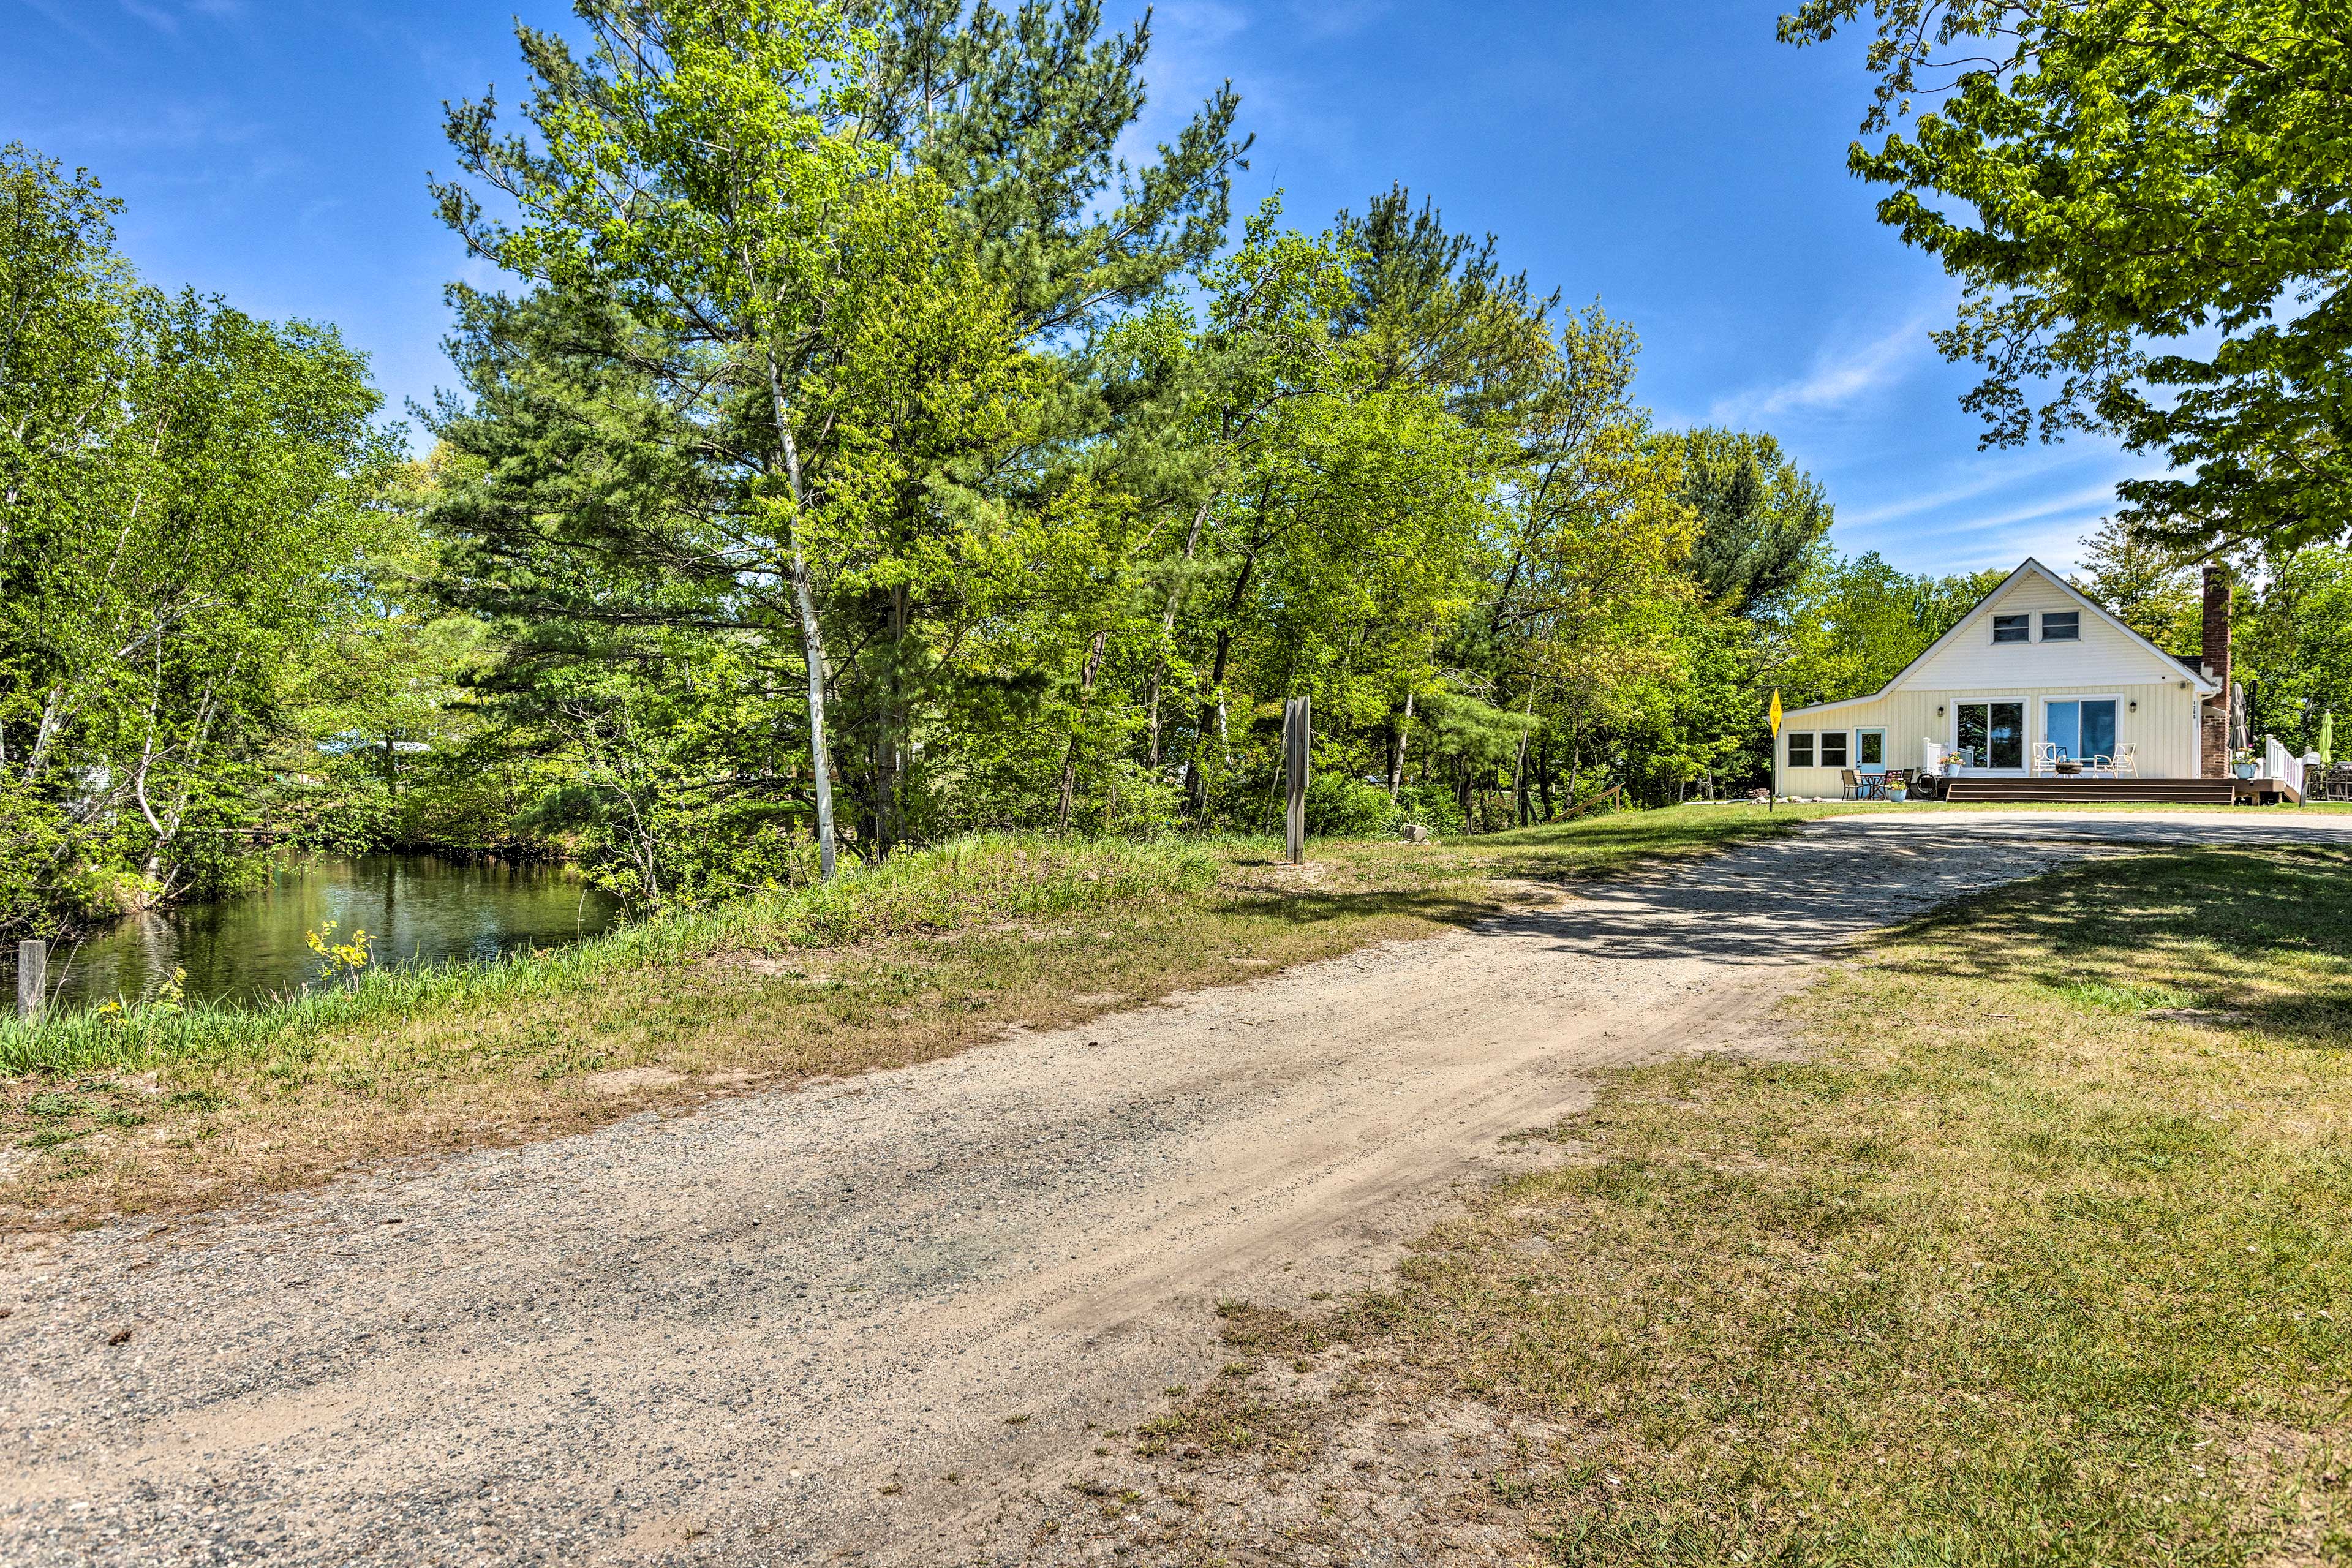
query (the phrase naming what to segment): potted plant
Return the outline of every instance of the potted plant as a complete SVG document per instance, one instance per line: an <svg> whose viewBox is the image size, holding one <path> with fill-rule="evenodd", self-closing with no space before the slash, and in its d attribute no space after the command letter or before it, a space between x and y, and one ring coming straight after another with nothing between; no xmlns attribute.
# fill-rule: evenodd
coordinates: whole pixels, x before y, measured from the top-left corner
<svg viewBox="0 0 2352 1568"><path fill-rule="evenodd" d="M1889 783L1886 788L1886 795L1889 802L1903 803L1907 799L1908 787L1906 782L1898 779Z"/></svg>
<svg viewBox="0 0 2352 1568"><path fill-rule="evenodd" d="M2233 752L2233 773L2236 777L2242 780L2251 780L2256 776L2256 765L2255 755L2251 750L2242 749Z"/></svg>

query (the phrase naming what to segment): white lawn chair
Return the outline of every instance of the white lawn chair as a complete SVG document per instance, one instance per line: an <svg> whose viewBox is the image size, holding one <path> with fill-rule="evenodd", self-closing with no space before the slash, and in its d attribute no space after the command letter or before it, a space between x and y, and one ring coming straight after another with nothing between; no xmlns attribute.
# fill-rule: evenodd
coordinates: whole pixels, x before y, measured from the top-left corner
<svg viewBox="0 0 2352 1568"><path fill-rule="evenodd" d="M2035 743L2032 750L2031 773L2036 775L2054 775L2058 771L2057 765L2063 755L2062 748L2054 742L2042 741Z"/></svg>
<svg viewBox="0 0 2352 1568"><path fill-rule="evenodd" d="M2137 777L2137 747L2136 743L2125 743L2118 746L2112 761L2112 773L2116 778Z"/></svg>

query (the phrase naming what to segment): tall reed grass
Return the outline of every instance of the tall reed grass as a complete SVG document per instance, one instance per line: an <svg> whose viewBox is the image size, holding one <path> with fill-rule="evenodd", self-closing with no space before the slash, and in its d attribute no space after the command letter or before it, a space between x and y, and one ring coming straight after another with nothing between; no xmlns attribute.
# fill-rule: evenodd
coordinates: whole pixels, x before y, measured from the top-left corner
<svg viewBox="0 0 2352 1568"><path fill-rule="evenodd" d="M721 952L771 952L844 946L888 937L1061 915L1157 897L1197 892L1216 880L1219 855L1198 842L1071 841L1004 837L959 841L930 851L902 855L826 885L772 891L704 910L669 913L572 945L484 960L370 969L349 986L321 986L252 1006L198 1003L181 1008L148 1005L119 1012L62 1011L35 1020L0 1019L0 1076L57 1078L279 1054L291 1046L388 1018L491 1010L517 1001L584 990L635 973L688 964Z"/></svg>

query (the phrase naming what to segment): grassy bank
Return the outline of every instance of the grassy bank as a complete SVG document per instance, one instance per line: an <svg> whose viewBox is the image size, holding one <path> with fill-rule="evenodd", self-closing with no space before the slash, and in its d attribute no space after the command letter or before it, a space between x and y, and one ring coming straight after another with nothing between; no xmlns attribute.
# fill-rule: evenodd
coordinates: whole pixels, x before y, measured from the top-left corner
<svg viewBox="0 0 2352 1568"><path fill-rule="evenodd" d="M1814 813L1701 807L1624 815L1460 844L1318 843L1308 867L1279 866L1275 846L1253 841L1142 845L1005 839L951 846L839 882L633 927L577 946L495 963L370 973L354 989L320 991L263 1008L143 1009L115 1016L67 1014L33 1027L0 1022L0 1224L43 1225L206 1205L318 1179L362 1161L552 1136L698 1099L921 1062L1002 1037L1008 1026L1060 1026L1187 989L1234 983L1371 943L1453 930L1497 907L1513 878L1596 876L1793 828Z"/></svg>
<svg viewBox="0 0 2352 1568"><path fill-rule="evenodd" d="M2335 849L2169 853L2084 868L1994 895L1895 934L1801 997L1790 1021L1809 1051L1794 1059L1686 1058L1625 1074L1592 1113L1562 1130L1577 1152L1562 1169L1503 1184L1419 1246L1396 1289L1310 1319L1234 1310L1229 1328L1246 1371L1352 1344L1348 1378L1319 1402L1222 1391L1181 1405L1150 1431L1199 1455L1249 1453L1266 1466L1246 1487L1313 1486L1318 1434L1426 1422L1446 1406L1496 1414L1518 1436L1469 1478L1433 1471L1415 1498L1456 1520L1500 1521L1540 1561L1566 1564L2294 1564L2352 1561L2347 1402L2352 1370L2352 855Z"/></svg>
<svg viewBox="0 0 2352 1568"><path fill-rule="evenodd" d="M709 910L666 916L581 943L492 960L367 970L353 985L320 987L263 1005L145 1006L128 1012L66 1011L35 1025L0 1019L0 1076L61 1075L278 1054L344 1030L426 1014L467 1015L588 989L619 976L668 969L720 952L775 953L856 944L908 933L951 931L991 921L1041 919L1150 897L1199 890L1215 880L1218 860L1203 847L1176 845L1074 845L1006 839L975 841L899 859L832 884L755 896Z"/></svg>

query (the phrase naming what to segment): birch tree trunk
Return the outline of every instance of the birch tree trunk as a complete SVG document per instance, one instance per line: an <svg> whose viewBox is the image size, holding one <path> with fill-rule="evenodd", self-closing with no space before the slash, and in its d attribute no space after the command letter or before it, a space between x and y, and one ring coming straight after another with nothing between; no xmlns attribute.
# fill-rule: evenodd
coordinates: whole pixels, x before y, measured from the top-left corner
<svg viewBox="0 0 2352 1568"><path fill-rule="evenodd" d="M796 514L789 531L791 583L803 640L807 676L807 712L822 879L831 881L836 873L832 785L825 735L825 661L813 584L798 528L798 512L806 501L803 477L775 354L772 348L765 352L772 408Z"/></svg>

